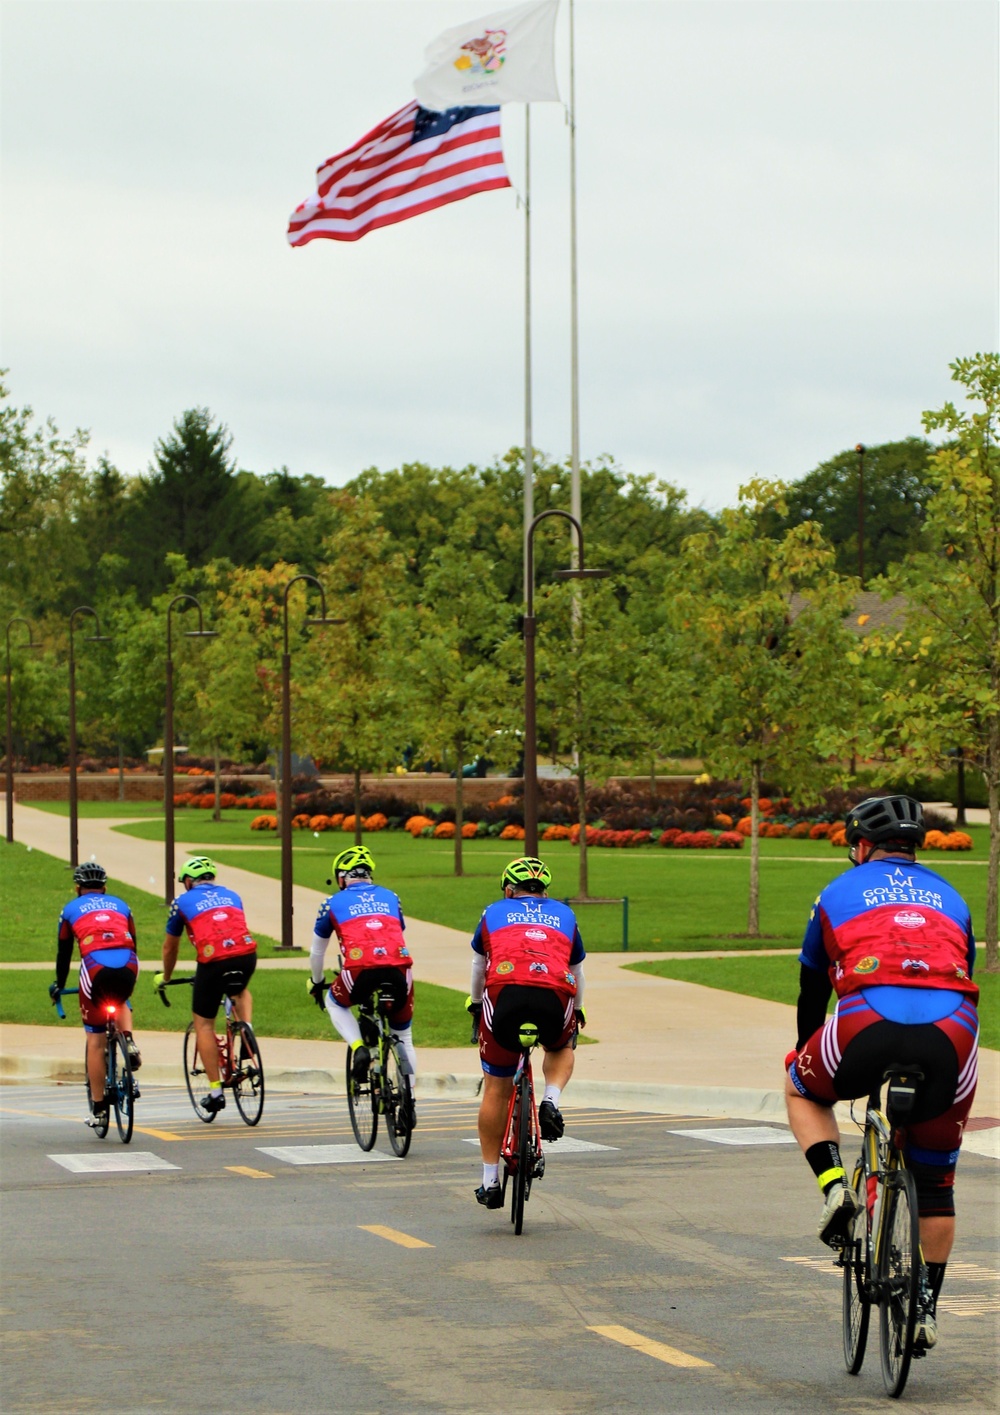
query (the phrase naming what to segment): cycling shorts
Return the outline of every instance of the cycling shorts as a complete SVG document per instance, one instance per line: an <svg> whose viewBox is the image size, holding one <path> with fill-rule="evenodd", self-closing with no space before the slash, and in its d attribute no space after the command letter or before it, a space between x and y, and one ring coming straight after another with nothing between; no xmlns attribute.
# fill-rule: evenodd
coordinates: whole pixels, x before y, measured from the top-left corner
<svg viewBox="0 0 1000 1415"><path fill-rule="evenodd" d="M224 996L237 997L247 986L255 970L257 958L255 952L229 959L219 959L197 964L192 992L192 1011L196 1015L213 1021L217 1015Z"/></svg>
<svg viewBox="0 0 1000 1415"><path fill-rule="evenodd" d="M537 1026L541 1043L545 1051L559 1051L576 1044L575 998L549 987L511 983L484 991L479 1033L479 1047L482 1069L486 1074L499 1077L512 1077L515 1073L521 1051L518 1033L522 1023L531 1022Z"/></svg>
<svg viewBox="0 0 1000 1415"><path fill-rule="evenodd" d="M116 1004L120 1009L124 1008L128 1014L116 1023L120 1031L131 1031L131 1013L126 1004L133 991L138 973L138 960L134 952L129 962L122 966L104 966L84 959L80 966L78 999L84 1028L89 1034L106 1034L107 1012L107 1004Z"/></svg>
<svg viewBox="0 0 1000 1415"><path fill-rule="evenodd" d="M935 1167L944 1183L954 1175L964 1129L973 1101L977 1084L978 1020L975 1007L965 999L951 1015L934 1022L904 1024L886 1020L858 994L840 1000L836 1010L802 1047L788 1074L800 1095L824 1105L870 1095L890 1065L910 1066L922 1070L926 1079L919 1084L913 1112L905 1128L904 1152L910 1161Z"/></svg>
<svg viewBox="0 0 1000 1415"><path fill-rule="evenodd" d="M344 969L335 979L330 989L330 994L335 1002L343 1007L358 1005L368 1000L380 987L393 992L393 1004L388 1013L388 1019L391 1027L401 1029L410 1025L413 1017L414 999L412 969L384 965L355 971Z"/></svg>

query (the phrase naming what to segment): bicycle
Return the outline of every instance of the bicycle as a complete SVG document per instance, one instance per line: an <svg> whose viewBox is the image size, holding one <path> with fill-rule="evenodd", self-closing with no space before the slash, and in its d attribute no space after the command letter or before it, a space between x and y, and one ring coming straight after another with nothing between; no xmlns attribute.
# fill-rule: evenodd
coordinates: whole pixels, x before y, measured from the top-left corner
<svg viewBox="0 0 1000 1415"><path fill-rule="evenodd" d="M127 1145L132 1138L134 1122L134 1101L141 1096L134 1079L125 1036L117 1030L116 1019L119 1004L107 1001L103 1005L106 1018L106 1070L104 1096L106 1120L91 1127L98 1138L106 1138L110 1127L110 1110L113 1105L118 1132L122 1143ZM65 1020L66 1014L61 1001L61 997L79 994L79 988L56 989L54 984L50 995L60 1020ZM88 1103L91 1099L90 1084L85 1050L85 1081Z"/></svg>
<svg viewBox="0 0 1000 1415"><path fill-rule="evenodd" d="M516 1236L523 1232L524 1206L529 1196L532 1180L543 1178L545 1166L532 1076L531 1053L539 1040L537 1025L526 1021L520 1026L518 1035L521 1051L513 1080L506 1125L499 1155L504 1167L501 1197L505 1200L508 1178L512 1183L511 1219Z"/></svg>
<svg viewBox="0 0 1000 1415"><path fill-rule="evenodd" d="M851 1182L860 1204L852 1229L836 1263L843 1268L843 1347L848 1373L858 1374L864 1362L872 1305L879 1308L881 1366L886 1392L895 1399L903 1393L912 1359L924 1356L923 1348L914 1349L914 1330L922 1293L926 1288L926 1273L920 1248L916 1185L896 1141L896 1132L911 1114L918 1086L924 1078L919 1069L896 1065L888 1067L867 1101L861 1150ZM881 1108L881 1087L888 1081L885 1112Z"/></svg>
<svg viewBox="0 0 1000 1415"><path fill-rule="evenodd" d="M216 1033L219 1061L219 1073L223 1088L231 1090L239 1113L247 1126L256 1126L261 1119L265 1095L265 1077L258 1043L251 1025L233 1016L233 998L227 994L224 998L225 1014L225 1033ZM217 1112L204 1110L201 1103L210 1094L207 1074L198 1052L194 1020L186 1028L183 1044L184 1075L188 1093L195 1113L202 1122L208 1124L215 1120ZM177 985L194 985L194 975L170 980L157 989L161 1002L168 1007L172 1006L163 989Z"/></svg>
<svg viewBox="0 0 1000 1415"><path fill-rule="evenodd" d="M359 1006L359 1020L364 1044L374 1050L367 1075L359 1080L353 1074L354 1051L348 1046L346 1062L346 1088L352 1128L359 1147L366 1153L373 1148L377 1134L379 1114L383 1115L391 1146L397 1157L404 1158L409 1151L415 1119L413 1093L409 1061L393 1034L388 1018L389 1010L395 1006L396 998L392 989L378 988Z"/></svg>

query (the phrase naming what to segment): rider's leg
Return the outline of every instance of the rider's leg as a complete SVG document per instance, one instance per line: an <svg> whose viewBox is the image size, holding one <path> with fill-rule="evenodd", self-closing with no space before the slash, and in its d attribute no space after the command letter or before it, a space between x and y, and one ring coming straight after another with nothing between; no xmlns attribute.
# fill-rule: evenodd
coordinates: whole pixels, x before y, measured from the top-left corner
<svg viewBox="0 0 1000 1415"><path fill-rule="evenodd" d="M393 1027L392 1036L399 1045L408 1063L411 1077L416 1075L416 1054L412 1036L412 1024L408 1024L404 1027Z"/></svg>
<svg viewBox="0 0 1000 1415"><path fill-rule="evenodd" d="M512 1080L511 1076L495 1076L484 1073L482 1095L478 1120L479 1137L484 1165L495 1166L499 1163L500 1149L506 1124L511 1092Z"/></svg>
<svg viewBox="0 0 1000 1415"><path fill-rule="evenodd" d="M343 1006L333 999L332 990L327 995L325 1003L326 1009L333 1025L341 1037L349 1046L356 1047L361 1044L362 1038L359 1024L357 1019L348 1007Z"/></svg>
<svg viewBox="0 0 1000 1415"><path fill-rule="evenodd" d="M572 1046L566 1046L558 1051L545 1051L542 1068L545 1085L543 1100L551 1100L553 1105L557 1106L562 1091L568 1083L573 1072L575 1061L575 1052Z"/></svg>
<svg viewBox="0 0 1000 1415"><path fill-rule="evenodd" d="M220 1081L219 1053L216 1037L214 1019L204 1017L193 1013L193 1019L198 1051L210 1085L217 1086Z"/></svg>
<svg viewBox="0 0 1000 1415"><path fill-rule="evenodd" d="M953 1246L955 1234L955 1216L926 1216L919 1219L921 1246L925 1262L944 1265L948 1260Z"/></svg>
<svg viewBox="0 0 1000 1415"><path fill-rule="evenodd" d="M232 998L234 1016L240 1021L251 1024L252 1020L253 999L249 988L245 987L241 992Z"/></svg>
<svg viewBox="0 0 1000 1415"><path fill-rule="evenodd" d="M104 1101L107 1064L106 1059L106 1037L104 1033L87 1032L86 1037L87 1070L92 1102L100 1104Z"/></svg>

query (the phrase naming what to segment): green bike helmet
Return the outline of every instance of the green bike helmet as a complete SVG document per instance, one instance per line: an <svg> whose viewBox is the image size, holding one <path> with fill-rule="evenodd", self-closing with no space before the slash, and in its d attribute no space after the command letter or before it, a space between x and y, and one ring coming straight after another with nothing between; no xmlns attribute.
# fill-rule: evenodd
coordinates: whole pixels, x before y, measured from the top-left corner
<svg viewBox="0 0 1000 1415"><path fill-rule="evenodd" d="M190 858L182 865L179 875L179 880L182 884L186 879L196 882L207 879L214 879L217 872L217 866L207 856L195 856Z"/></svg>
<svg viewBox="0 0 1000 1415"><path fill-rule="evenodd" d="M501 876L501 889L508 887L526 889L530 892L540 892L548 887L552 880L551 870L539 859L534 857L521 857L510 862L505 868Z"/></svg>
<svg viewBox="0 0 1000 1415"><path fill-rule="evenodd" d="M370 878L375 872L375 863L373 855L367 847L354 845L339 853L332 862L333 877L339 882L341 875L347 876L356 872L360 875L365 874Z"/></svg>

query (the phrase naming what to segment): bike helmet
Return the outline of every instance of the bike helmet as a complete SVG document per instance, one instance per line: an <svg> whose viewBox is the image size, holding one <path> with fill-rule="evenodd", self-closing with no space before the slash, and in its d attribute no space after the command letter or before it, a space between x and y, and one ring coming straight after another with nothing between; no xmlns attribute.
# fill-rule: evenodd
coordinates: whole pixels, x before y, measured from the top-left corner
<svg viewBox="0 0 1000 1415"><path fill-rule="evenodd" d="M548 887L552 880L551 870L539 859L534 857L521 857L510 862L505 868L501 876L501 890L507 887L527 889L531 892L540 892Z"/></svg>
<svg viewBox="0 0 1000 1415"><path fill-rule="evenodd" d="M371 878L375 870L375 863L373 855L367 847L354 845L342 851L335 857L332 863L332 870L334 878L339 880L340 875L349 876L354 875Z"/></svg>
<svg viewBox="0 0 1000 1415"><path fill-rule="evenodd" d="M87 861L77 866L73 871L73 879L75 884L84 888L105 887L107 877L105 869L94 861Z"/></svg>
<svg viewBox="0 0 1000 1415"><path fill-rule="evenodd" d="M182 884L186 878L194 882L206 879L214 879L217 872L217 867L207 856L193 856L182 865L179 875L179 880Z"/></svg>
<svg viewBox="0 0 1000 1415"><path fill-rule="evenodd" d="M896 845L911 850L923 844L925 833L922 807L919 801L905 795L890 795L882 797L871 797L861 802L850 811L845 822L845 832L848 843L853 847L862 839L881 847Z"/></svg>

